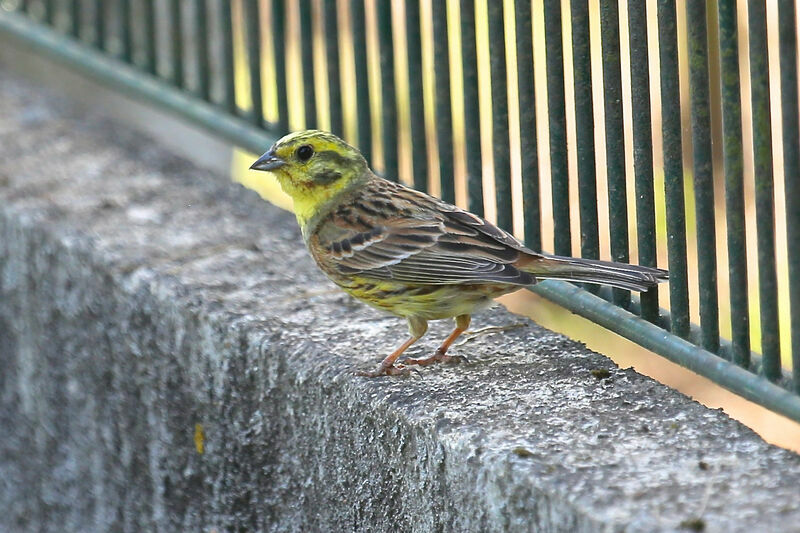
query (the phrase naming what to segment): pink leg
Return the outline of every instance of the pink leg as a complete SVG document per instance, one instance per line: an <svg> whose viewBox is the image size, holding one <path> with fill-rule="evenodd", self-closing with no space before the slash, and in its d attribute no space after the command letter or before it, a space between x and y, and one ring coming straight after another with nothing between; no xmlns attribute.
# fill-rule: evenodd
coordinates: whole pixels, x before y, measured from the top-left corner
<svg viewBox="0 0 800 533"><path fill-rule="evenodd" d="M377 377L385 375L406 375L410 372L407 368L394 366L394 363L399 356L407 349L419 339L416 337L412 337L391 354L385 358L383 360L376 370L372 371L361 371L357 372L357 375L367 377Z"/></svg>
<svg viewBox="0 0 800 533"><path fill-rule="evenodd" d="M463 356L450 356L445 353L455 341L469 326L471 319L470 315L459 315L456 319L456 327L440 346L433 355L426 358L407 358L403 360L403 364L426 366L436 362L451 363L460 363L466 360Z"/></svg>
<svg viewBox="0 0 800 533"><path fill-rule="evenodd" d="M420 338L424 335L427 330L427 322L423 319L415 317L408 317L409 330L411 334L411 338L409 339L390 355L386 357L376 369L368 372L362 371L356 373L357 375L367 377L377 377L385 375L408 375L411 371L402 365L394 366L395 360Z"/></svg>

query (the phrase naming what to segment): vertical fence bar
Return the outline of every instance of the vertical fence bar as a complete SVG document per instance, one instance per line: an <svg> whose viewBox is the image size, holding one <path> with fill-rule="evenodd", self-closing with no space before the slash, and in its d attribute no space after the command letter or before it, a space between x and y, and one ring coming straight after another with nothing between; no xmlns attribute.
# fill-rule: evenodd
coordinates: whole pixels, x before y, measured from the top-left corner
<svg viewBox="0 0 800 533"><path fill-rule="evenodd" d="M225 109L232 114L238 114L237 111L235 88L235 69L233 45L232 8L229 1L224 1L219 3L218 20L220 25L221 37L221 59L223 83L223 104Z"/></svg>
<svg viewBox="0 0 800 533"><path fill-rule="evenodd" d="M328 83L330 127L330 131L339 136L343 136L344 131L343 118L343 107L340 77L339 38L337 0L325 0L324 7L326 50L326 60Z"/></svg>
<svg viewBox="0 0 800 533"><path fill-rule="evenodd" d="M652 127L650 103L650 93L646 2L630 1L628 5L629 46L630 52L634 166L636 201L637 240L639 263L648 266L657 266L655 207L653 175ZM651 322L657 322L659 313L658 294L657 290L650 290L641 294L641 317Z"/></svg>
<svg viewBox="0 0 800 533"><path fill-rule="evenodd" d="M442 199L450 203L455 203L455 191L453 157L453 134L451 96L449 47L449 31L447 21L447 2L432 2L434 70L435 86L435 122L439 161L439 175L441 195Z"/></svg>
<svg viewBox="0 0 800 533"><path fill-rule="evenodd" d="M773 382L781 376L779 325L777 303L777 279L775 259L774 212L774 193L772 155L771 120L766 24L766 5L762 2L748 2L748 12L750 37L749 44L752 110L756 216L758 252L759 301L760 305L762 366L764 375Z"/></svg>
<svg viewBox="0 0 800 533"><path fill-rule="evenodd" d="M312 2L309 0L300 0L299 5L300 31L301 47L301 66L303 81L305 121L306 128L316 128L318 124L317 118L316 101L316 94L314 70L313 31L312 8Z"/></svg>
<svg viewBox="0 0 800 533"><path fill-rule="evenodd" d="M156 46L155 6L154 4L155 0L143 0L142 5L143 30L144 36L143 42L144 54L144 67L146 71L152 74L156 74L157 69Z"/></svg>
<svg viewBox="0 0 800 533"><path fill-rule="evenodd" d="M506 63L503 1L488 2L488 13L492 114L492 139L495 189L496 194L497 222L498 226L509 231L513 230L513 212L511 196L511 182L509 143L508 101L507 96Z"/></svg>
<svg viewBox="0 0 800 533"><path fill-rule="evenodd" d="M196 63L197 91L199 95L204 101L211 101L210 90L209 57L209 39L203 38L195 39L196 53ZM194 17L194 23L196 34L199 36L208 35L208 8L205 0L197 0L195 4Z"/></svg>
<svg viewBox="0 0 800 533"><path fill-rule="evenodd" d="M661 97L664 174L666 205L667 241L670 277L670 309L672 333L683 338L688 338L690 330L687 276L687 262L682 142L681 138L680 99L675 0L657 0Z"/></svg>
<svg viewBox="0 0 800 533"><path fill-rule="evenodd" d="M395 181L399 178L398 167L397 120L397 105L394 72L394 47L392 25L392 7L390 2L377 2L377 30L378 28L381 73L382 115L382 139L384 159L384 177Z"/></svg>
<svg viewBox="0 0 800 533"><path fill-rule="evenodd" d="M55 0L42 0L44 11L44 22L52 27L54 25L55 17Z"/></svg>
<svg viewBox="0 0 800 533"><path fill-rule="evenodd" d="M272 4L271 21L272 25L271 30L273 46L275 75L275 84L277 99L278 117L276 126L279 132L283 133L287 132L289 128L288 117L288 96L286 82L286 62L285 39L285 20L286 16L284 0L272 0Z"/></svg>
<svg viewBox="0 0 800 533"><path fill-rule="evenodd" d="M371 118L370 99L368 83L367 44L366 31L366 24L364 0L351 0L351 25L353 36L353 46L355 69L355 83L357 103L357 121L359 145L360 150L368 162L372 163L372 141Z"/></svg>
<svg viewBox="0 0 800 533"><path fill-rule="evenodd" d="M262 127L264 119L263 114L263 106L261 80L261 47L260 24L260 15L259 0L246 0L243 11L245 34L246 32L248 68L250 77L250 92L252 104L252 109L251 120L258 127Z"/></svg>
<svg viewBox="0 0 800 533"><path fill-rule="evenodd" d="M364 9L364 0L353 0L350 4L350 24L353 34L353 58L355 63L356 109L356 119L358 123L358 142L359 148L368 162L372 164L372 119L370 111L369 84L369 70L367 64L367 39L366 16Z"/></svg>
<svg viewBox="0 0 800 533"><path fill-rule="evenodd" d="M708 51L705 1L686 2L686 10L688 35L691 105L694 187L699 280L699 299L702 345L705 349L714 353L719 352L719 333L714 203L714 191L711 144Z"/></svg>
<svg viewBox="0 0 800 533"><path fill-rule="evenodd" d="M133 21L131 0L120 0L119 6L120 32L121 54L121 59L130 64L133 60L132 21Z"/></svg>
<svg viewBox="0 0 800 533"><path fill-rule="evenodd" d="M599 258L599 235L598 230L596 176L591 66L591 57L589 27L589 12L588 3L584 0L571 0L572 56L574 75L574 87L576 130L577 165L579 189L579 203L581 238L581 256L588 258Z"/></svg>
<svg viewBox="0 0 800 533"><path fill-rule="evenodd" d="M409 88L410 128L414 187L419 190L428 191L428 168L424 114L423 82L422 77L422 60L419 0L405 0L405 19L407 42Z"/></svg>
<svg viewBox="0 0 800 533"><path fill-rule="evenodd" d="M737 16L736 3L725 0L720 0L718 4L723 130L723 141L728 255L729 259L729 278L732 350L731 358L736 364L748 368L750 364L750 349L745 219L743 155L741 118Z"/></svg>
<svg viewBox="0 0 800 533"><path fill-rule="evenodd" d="M800 395L800 127L797 120L800 115L798 105L797 45L795 0L779 0L778 8L780 51L780 68L782 111L782 121L784 164L784 177L787 233L787 248L789 260L789 289L793 384L794 392Z"/></svg>
<svg viewBox="0 0 800 533"><path fill-rule="evenodd" d="M554 230L554 248L557 255L572 255L569 200L569 174L568 170L564 76L561 7L560 0L544 0L544 12L546 56L547 88L552 198Z"/></svg>
<svg viewBox="0 0 800 533"><path fill-rule="evenodd" d="M80 4L79 0L70 0L68 5L69 9L70 33L74 38L79 38L81 31L81 27Z"/></svg>
<svg viewBox="0 0 800 533"><path fill-rule="evenodd" d="M538 153L536 123L536 107L534 77L534 64L531 19L531 2L524 0L515 0L516 45L519 103L521 170L525 243L534 250L541 250L541 222Z"/></svg>
<svg viewBox="0 0 800 533"><path fill-rule="evenodd" d="M464 90L464 118L467 172L468 204L469 211L482 216L484 212L482 177L482 161L480 131L480 110L478 78L474 0L460 0L460 25L462 48L463 80Z"/></svg>
<svg viewBox="0 0 800 533"><path fill-rule="evenodd" d="M626 174L622 96L619 17L619 6L617 0L601 0L600 5L601 29L601 43L603 55L603 76L606 150L611 254L613 262L629 262ZM614 288L613 295L614 303L623 307L628 307L630 303L630 292Z"/></svg>
<svg viewBox="0 0 800 533"><path fill-rule="evenodd" d="M94 43L95 47L101 50L105 50L105 2L102 0L95 0L93 12L94 16Z"/></svg>
<svg viewBox="0 0 800 533"><path fill-rule="evenodd" d="M170 34L172 47L171 64L172 79L177 87L182 88L185 86L183 63L183 40L182 25L181 0L170 0L169 5Z"/></svg>

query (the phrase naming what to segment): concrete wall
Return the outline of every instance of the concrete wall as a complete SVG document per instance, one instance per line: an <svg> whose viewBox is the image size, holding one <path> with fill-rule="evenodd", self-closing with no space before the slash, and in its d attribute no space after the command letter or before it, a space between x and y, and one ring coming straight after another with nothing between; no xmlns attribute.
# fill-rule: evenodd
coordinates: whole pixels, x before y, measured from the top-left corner
<svg viewBox="0 0 800 533"><path fill-rule="evenodd" d="M645 531L704 528L708 531L797 531L800 523L800 457L769 445L738 423L632 371L617 369L606 357L498 308L476 316L472 327L511 326L504 331L473 336L455 351L469 357L470 364L427 368L407 379L354 377L353 369L369 368L406 335L398 319L380 316L335 289L311 264L291 216L260 201L256 195L169 153L138 133L114 124L0 68L0 509L0 531L227 531L231 530L496 531ZM419 350L431 351L450 325L437 323Z"/></svg>

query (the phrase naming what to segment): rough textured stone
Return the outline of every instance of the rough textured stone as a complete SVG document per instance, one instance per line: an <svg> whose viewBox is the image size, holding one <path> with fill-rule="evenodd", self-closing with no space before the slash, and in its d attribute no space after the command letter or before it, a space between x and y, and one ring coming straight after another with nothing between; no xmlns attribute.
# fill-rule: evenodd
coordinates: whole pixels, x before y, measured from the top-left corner
<svg viewBox="0 0 800 533"><path fill-rule="evenodd" d="M312 266L291 216L260 201L256 195L173 156L140 135L80 110L0 69L0 441L0 529L69 531L362 530L654 531L704 527L708 531L797 531L800 523L800 458L766 443L738 423L632 371L617 369L606 357L498 308L477 316L473 326L508 326L505 331L473 335L455 351L470 357L469 365L428 367L408 379L366 379L353 376L352 369L370 367L406 333L400 320L381 316L339 292ZM440 322L418 349L431 350L450 325ZM592 374L599 368L610 372L604 380Z"/></svg>

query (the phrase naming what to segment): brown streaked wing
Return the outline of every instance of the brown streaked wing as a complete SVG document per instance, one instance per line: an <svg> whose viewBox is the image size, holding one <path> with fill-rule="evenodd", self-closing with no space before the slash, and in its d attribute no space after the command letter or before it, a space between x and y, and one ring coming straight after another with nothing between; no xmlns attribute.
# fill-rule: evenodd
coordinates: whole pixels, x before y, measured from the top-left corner
<svg viewBox="0 0 800 533"><path fill-rule="evenodd" d="M511 236L480 218L429 196L396 184L382 180L368 186L356 197L330 214L318 227L316 233L324 260L341 274L393 280L418 284L446 284L492 282L526 285L536 282L533 277L511 265L520 258L521 253L534 254Z"/></svg>

